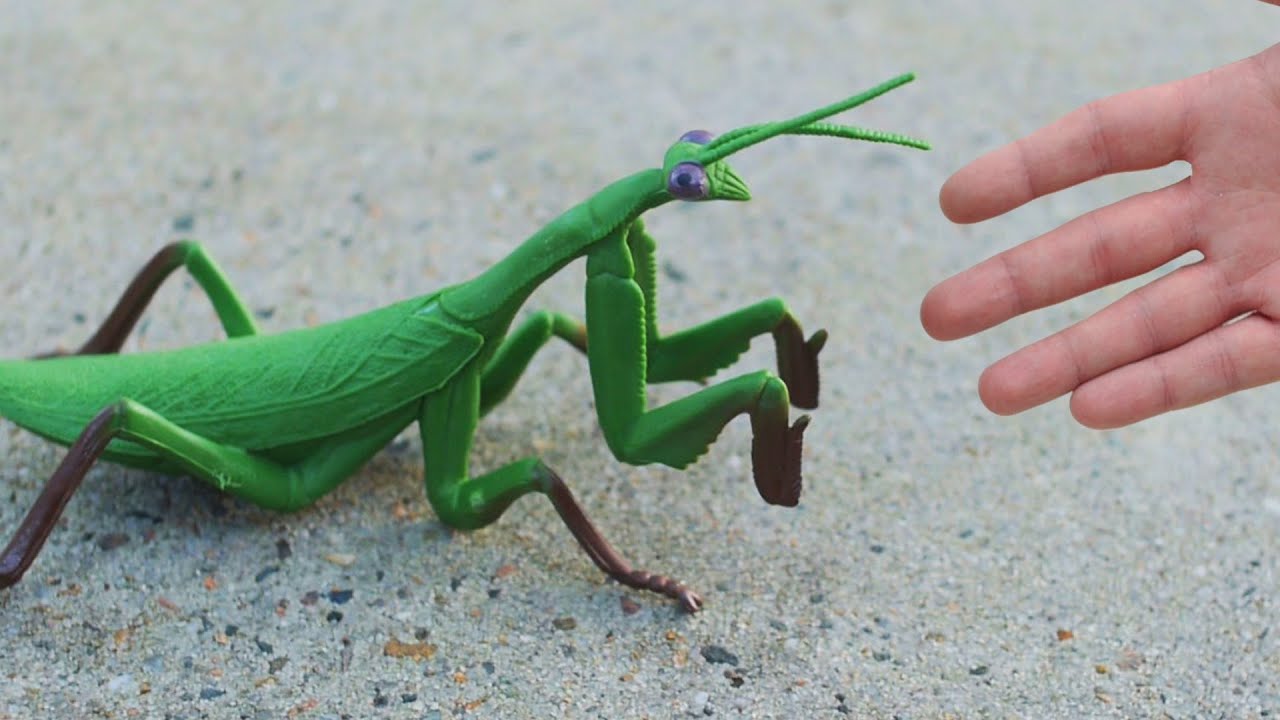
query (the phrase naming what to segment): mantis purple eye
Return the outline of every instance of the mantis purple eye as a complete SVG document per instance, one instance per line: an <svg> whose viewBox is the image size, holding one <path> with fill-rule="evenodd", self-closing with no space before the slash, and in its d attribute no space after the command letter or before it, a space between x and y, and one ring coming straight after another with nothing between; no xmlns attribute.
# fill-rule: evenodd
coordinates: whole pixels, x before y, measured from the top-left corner
<svg viewBox="0 0 1280 720"><path fill-rule="evenodd" d="M709 182L704 168L696 163L690 162L683 162L676 165L671 171L668 177L667 188L671 195L680 200L702 200L709 194Z"/></svg>
<svg viewBox="0 0 1280 720"><path fill-rule="evenodd" d="M711 142L715 138L714 134L706 130L697 129L686 132L679 138L679 142L687 142L701 145L705 145Z"/></svg>

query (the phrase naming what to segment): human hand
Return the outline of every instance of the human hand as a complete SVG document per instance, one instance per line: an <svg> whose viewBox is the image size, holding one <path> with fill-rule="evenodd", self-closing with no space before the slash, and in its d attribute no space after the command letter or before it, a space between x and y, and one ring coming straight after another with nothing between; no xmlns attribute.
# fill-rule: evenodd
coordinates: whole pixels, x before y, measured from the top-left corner
<svg viewBox="0 0 1280 720"><path fill-rule="evenodd" d="M1020 315L1144 273L1195 249L1205 257L1139 288L1085 320L1017 351L986 369L978 384L984 405L998 414L1015 414L1071 391L1071 412L1084 426L1113 428L1280 379L1280 48L1279 44L1255 56L1197 76L1096 101L1018 141L982 156L957 172L943 185L939 202L948 219L967 224L997 216L1031 200L1105 174L1154 168L1183 159L1191 163L1192 176L1171 186L1121 200L999 254L935 286L922 301L921 320L928 334L943 341L970 335Z"/></svg>

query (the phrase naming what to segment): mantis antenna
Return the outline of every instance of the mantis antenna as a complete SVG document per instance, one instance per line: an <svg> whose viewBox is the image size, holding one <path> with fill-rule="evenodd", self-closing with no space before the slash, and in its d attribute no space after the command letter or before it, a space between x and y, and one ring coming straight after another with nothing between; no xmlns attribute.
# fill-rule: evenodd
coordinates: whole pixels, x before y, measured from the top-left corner
<svg viewBox="0 0 1280 720"><path fill-rule="evenodd" d="M922 140L899 134L819 121L865 103L915 79L914 73L905 73L863 92L840 101L784 121L746 126L724 133L706 146L702 153L696 156L696 161L704 165L717 161L748 147L779 135L821 135L895 144L925 150L930 148L929 144Z"/></svg>

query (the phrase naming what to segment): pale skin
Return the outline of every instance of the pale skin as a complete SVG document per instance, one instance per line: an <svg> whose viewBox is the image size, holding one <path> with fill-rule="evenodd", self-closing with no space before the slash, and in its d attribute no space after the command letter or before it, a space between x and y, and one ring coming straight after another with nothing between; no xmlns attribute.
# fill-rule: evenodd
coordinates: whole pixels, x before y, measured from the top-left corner
<svg viewBox="0 0 1280 720"><path fill-rule="evenodd" d="M979 380L980 399L996 414L1015 414L1069 393L1071 414L1086 427L1115 428L1280 379L1280 44L1254 56L1191 78L1117 95L1088 104L1048 126L981 157L956 172L940 190L943 214L956 223L975 223L997 216L1032 200L1103 175L1155 168L1183 159L1192 165L1192 175L1174 185L1120 200L1001 253L935 286L923 300L920 317L927 332L940 341L963 338L1018 316L1151 271L1193 250L1204 257L1152 281L1081 321L1017 351L987 368Z"/></svg>

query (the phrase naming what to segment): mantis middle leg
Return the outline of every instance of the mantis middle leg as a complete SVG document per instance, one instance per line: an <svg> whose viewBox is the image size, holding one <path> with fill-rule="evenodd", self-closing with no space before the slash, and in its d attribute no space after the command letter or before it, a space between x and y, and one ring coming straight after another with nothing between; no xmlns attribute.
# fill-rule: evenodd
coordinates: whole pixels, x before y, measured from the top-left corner
<svg viewBox="0 0 1280 720"><path fill-rule="evenodd" d="M482 416L507 397L537 351L553 336L561 338L581 351L586 352L586 332L581 322L561 313L542 311L531 316L506 338L485 367L481 382L480 416Z"/></svg>
<svg viewBox="0 0 1280 720"><path fill-rule="evenodd" d="M419 421L424 457L424 477L428 498L443 524L460 529L474 529L493 523L520 497L535 492L546 494L569 530L597 567L622 584L659 593L680 601L686 611L697 611L703 603L699 595L671 578L631 567L590 522L563 480L537 457L527 457L482 475L470 477L469 456L481 405L482 383L479 370L473 364L465 368L444 387L424 399Z"/></svg>
<svg viewBox="0 0 1280 720"><path fill-rule="evenodd" d="M819 330L806 340L799 324L781 299L774 298L763 301L686 330L664 337L659 334L657 323L655 241L645 230L642 221L637 218L627 232L627 244L634 270L634 278L643 294L646 335L647 382L654 383L681 380L691 380L700 382L733 363L747 348L754 337L770 333L775 341L778 373L789 390L789 401L798 408L812 409L818 406L819 380L817 357L827 340L826 330Z"/></svg>
<svg viewBox="0 0 1280 720"><path fill-rule="evenodd" d="M274 510L291 511L306 506L339 484L384 446L412 420L411 407L351 431L328 446L291 465L284 465L236 447L224 445L183 429L138 402L124 399L99 412L75 441L0 556L0 589L15 584L34 561L65 507L90 468L115 438L136 442L176 462L198 478L260 506Z"/></svg>
<svg viewBox="0 0 1280 720"><path fill-rule="evenodd" d="M234 337L258 334L259 330L251 313L231 286L223 271L209 256L201 244L191 241L179 241L165 246L139 271L99 329L84 345L72 354L110 354L118 352L145 309L164 280L179 267L185 267L209 297L228 337ZM53 357L69 353L54 351L37 357Z"/></svg>

